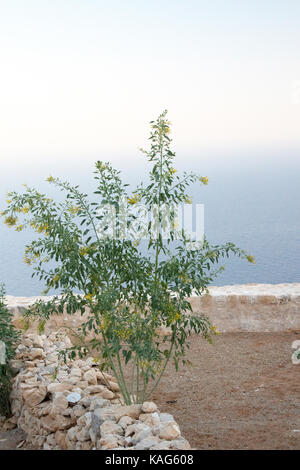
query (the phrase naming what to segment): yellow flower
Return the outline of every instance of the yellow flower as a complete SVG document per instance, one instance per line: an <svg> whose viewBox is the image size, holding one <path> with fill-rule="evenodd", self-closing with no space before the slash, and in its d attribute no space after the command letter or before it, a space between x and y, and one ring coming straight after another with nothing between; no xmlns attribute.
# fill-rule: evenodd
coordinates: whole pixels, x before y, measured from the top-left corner
<svg viewBox="0 0 300 470"><path fill-rule="evenodd" d="M6 201L7 204L10 204L11 202L10 198L9 200L8 198Z"/></svg>
<svg viewBox="0 0 300 470"><path fill-rule="evenodd" d="M89 247L81 247L80 246L79 251L80 256L87 256L89 252Z"/></svg>
<svg viewBox="0 0 300 470"><path fill-rule="evenodd" d="M31 265L32 260L26 255L25 254L23 259L26 264Z"/></svg>
<svg viewBox="0 0 300 470"><path fill-rule="evenodd" d="M200 179L201 183L203 183L205 185L209 184L208 183L208 178L206 177L201 177Z"/></svg>
<svg viewBox="0 0 300 470"><path fill-rule="evenodd" d="M46 181L51 183L52 182L54 181L54 178L51 176L49 176Z"/></svg>
<svg viewBox="0 0 300 470"><path fill-rule="evenodd" d="M173 229L177 230L175 229L177 229L179 225L177 220L175 220L172 225Z"/></svg>
<svg viewBox="0 0 300 470"><path fill-rule="evenodd" d="M170 172L171 174L175 174L177 170L173 168L170 168Z"/></svg>
<svg viewBox="0 0 300 470"><path fill-rule="evenodd" d="M71 214L76 215L81 209L81 207L75 206L70 206L72 207L68 208L68 210Z"/></svg>
<svg viewBox="0 0 300 470"><path fill-rule="evenodd" d="M22 209L22 212L26 214L27 213L29 212L29 207L28 206L24 206Z"/></svg>
<svg viewBox="0 0 300 470"><path fill-rule="evenodd" d="M256 262L256 261L253 255L249 255L246 257L249 262L253 264L257 263Z"/></svg>
<svg viewBox="0 0 300 470"><path fill-rule="evenodd" d="M187 199L186 197L184 202L188 204L192 204L192 198L191 197L187 197Z"/></svg>
<svg viewBox="0 0 300 470"><path fill-rule="evenodd" d="M42 225L36 224L35 222L31 222L31 224L30 224L32 228L34 228L37 232L38 233L42 233L44 230L46 235L48 235L49 234L48 229L49 229L49 225L48 224Z"/></svg>
<svg viewBox="0 0 300 470"><path fill-rule="evenodd" d="M12 226L16 225L16 223L18 219L17 218L12 216L9 216L4 219L4 223L9 227L14 227Z"/></svg>
<svg viewBox="0 0 300 470"><path fill-rule="evenodd" d="M19 232L23 230L24 226L25 225L20 225L16 227L15 230Z"/></svg>
<svg viewBox="0 0 300 470"><path fill-rule="evenodd" d="M176 313L175 318L174 316L174 321L178 321L182 318L181 317L180 313Z"/></svg>
<svg viewBox="0 0 300 470"><path fill-rule="evenodd" d="M84 296L86 300L91 301L92 301L94 297L93 294L89 293Z"/></svg>
<svg viewBox="0 0 300 470"><path fill-rule="evenodd" d="M131 204L136 204L139 200L140 199L138 195L136 194L134 194L132 198L128 198L128 203Z"/></svg>
<svg viewBox="0 0 300 470"><path fill-rule="evenodd" d="M217 327L216 326L212 326L211 329L214 334L219 335L220 333L217 329Z"/></svg>
<svg viewBox="0 0 300 470"><path fill-rule="evenodd" d="M170 121L166 121L165 124L164 130L165 134L169 134L171 131L171 127L170 129L171 123Z"/></svg>
<svg viewBox="0 0 300 470"><path fill-rule="evenodd" d="M102 163L99 161L98 161L96 165L96 166L98 170L102 170L102 171L106 169L106 165Z"/></svg>
<svg viewBox="0 0 300 470"><path fill-rule="evenodd" d="M57 282L60 278L61 277L57 274L53 277L52 282Z"/></svg>
<svg viewBox="0 0 300 470"><path fill-rule="evenodd" d="M24 257L23 259L26 264L30 265L38 259L40 258L40 255L37 253L31 253L30 247L27 247L25 251Z"/></svg>
<svg viewBox="0 0 300 470"><path fill-rule="evenodd" d="M128 339L130 337L131 331L129 328L124 328L126 329L118 330L114 330L114 333L121 339Z"/></svg>

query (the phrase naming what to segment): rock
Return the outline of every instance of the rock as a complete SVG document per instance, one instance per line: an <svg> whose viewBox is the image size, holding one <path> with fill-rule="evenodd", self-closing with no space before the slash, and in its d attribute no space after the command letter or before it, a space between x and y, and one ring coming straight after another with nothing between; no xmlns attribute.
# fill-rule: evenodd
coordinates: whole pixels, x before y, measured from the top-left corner
<svg viewBox="0 0 300 470"><path fill-rule="evenodd" d="M161 441L157 444L155 445L150 448L150 450L166 450L170 449L171 443L170 441Z"/></svg>
<svg viewBox="0 0 300 470"><path fill-rule="evenodd" d="M80 368L73 367L70 372L70 376L74 376L80 378L81 378L82 374L82 372Z"/></svg>
<svg viewBox="0 0 300 470"><path fill-rule="evenodd" d="M76 440L77 432L79 431L78 426L74 426L70 428L69 428L66 435L67 435L67 439L71 440L69 441L74 441Z"/></svg>
<svg viewBox="0 0 300 470"><path fill-rule="evenodd" d="M97 375L95 370L91 369L86 372L85 372L83 376L84 380L88 382L88 384L93 385L97 385Z"/></svg>
<svg viewBox="0 0 300 470"><path fill-rule="evenodd" d="M75 385L80 381L79 377L75 376L69 376L65 378L64 379L65 382L70 384Z"/></svg>
<svg viewBox="0 0 300 470"><path fill-rule="evenodd" d="M108 407L106 408L99 408L95 409L93 413L92 412L91 427L92 431L96 438L100 437L100 426L107 420L116 421L116 419L113 411Z"/></svg>
<svg viewBox="0 0 300 470"><path fill-rule="evenodd" d="M90 438L90 434L88 429L86 428L84 428L77 432L76 436L79 441L88 441Z"/></svg>
<svg viewBox="0 0 300 470"><path fill-rule="evenodd" d="M106 388L101 392L101 396L102 398L110 400L114 398L115 395L114 392L111 391Z"/></svg>
<svg viewBox="0 0 300 470"><path fill-rule="evenodd" d="M5 431L9 431L17 427L16 421L15 423L10 417L9 419L6 419L2 425L2 430Z"/></svg>
<svg viewBox="0 0 300 470"><path fill-rule="evenodd" d="M66 436L66 432L65 432L58 430L55 434L55 440L56 444L61 448L59 449L65 450L67 449Z"/></svg>
<svg viewBox="0 0 300 470"><path fill-rule="evenodd" d="M92 411L98 408L101 408L110 405L110 401L102 398L98 397L94 399L93 399L89 397L90 403L90 408L89 406L90 411Z"/></svg>
<svg viewBox="0 0 300 470"><path fill-rule="evenodd" d="M44 356L44 352L42 348L32 348L28 354L28 358L32 359L30 360L38 359L42 359Z"/></svg>
<svg viewBox="0 0 300 470"><path fill-rule="evenodd" d="M97 433L94 432L93 428L90 428L89 431L91 441L95 444L97 441Z"/></svg>
<svg viewBox="0 0 300 470"><path fill-rule="evenodd" d="M121 444L124 444L124 440L121 436L106 434L108 435L106 435L100 439L100 443L101 449L113 449L117 447Z"/></svg>
<svg viewBox="0 0 300 470"><path fill-rule="evenodd" d="M93 445L91 441L87 440L89 441L80 442L80 448L77 450L91 450Z"/></svg>
<svg viewBox="0 0 300 470"><path fill-rule="evenodd" d="M141 430L141 431L136 433L132 438L132 442L134 446L135 445L143 440L144 440L150 436L151 432L151 428L148 426Z"/></svg>
<svg viewBox="0 0 300 470"><path fill-rule="evenodd" d="M51 383L47 386L47 390L50 394L54 394L58 392L70 391L72 388L72 386L70 384L66 383Z"/></svg>
<svg viewBox="0 0 300 470"><path fill-rule="evenodd" d="M52 416L48 415L41 418L41 425L44 427L46 431L55 432L58 430L66 430L73 426L75 424L75 420L64 416L62 415L58 415Z"/></svg>
<svg viewBox="0 0 300 470"><path fill-rule="evenodd" d="M124 416L128 416L132 418L133 419L137 419L139 416L141 412L141 405L137 405L133 404L135 405L116 405L113 407L115 416L117 421L118 421Z"/></svg>
<svg viewBox="0 0 300 470"><path fill-rule="evenodd" d="M62 392L57 392L59 393L56 393L51 405L51 410L49 414L52 416L54 416L58 414L60 414L67 409L68 405L68 401L66 397L64 396Z"/></svg>
<svg viewBox="0 0 300 470"><path fill-rule="evenodd" d="M183 438L179 438L179 439L171 441L170 444L170 448L176 450L187 450L191 449L191 447L188 441Z"/></svg>
<svg viewBox="0 0 300 470"><path fill-rule="evenodd" d="M119 425L124 429L128 426L132 424L133 423L133 419L130 417L125 415L121 418L120 419L118 422Z"/></svg>
<svg viewBox="0 0 300 470"><path fill-rule="evenodd" d="M157 411L157 409L158 409L156 404L152 402L144 402L142 406L142 411L145 413L153 413Z"/></svg>
<svg viewBox="0 0 300 470"><path fill-rule="evenodd" d="M160 422L160 418L157 412L153 413L145 413L140 415L139 418L140 421L149 426L152 427L159 425L161 421Z"/></svg>
<svg viewBox="0 0 300 470"><path fill-rule="evenodd" d="M24 362L21 360L11 360L9 363L10 366L12 370L13 374L17 374L24 366Z"/></svg>
<svg viewBox="0 0 300 470"><path fill-rule="evenodd" d="M174 418L171 414L167 413L160 413L159 418L160 416L160 421L164 423L169 422L175 422Z"/></svg>
<svg viewBox="0 0 300 470"><path fill-rule="evenodd" d="M139 432L150 429L149 426L146 425L142 423L135 423L133 424L128 426L125 431L125 437L132 436L139 433Z"/></svg>
<svg viewBox="0 0 300 470"><path fill-rule="evenodd" d="M44 347L44 345L43 340L41 336L36 334L29 334L28 337L31 341L32 345L34 348L38 348L43 349Z"/></svg>
<svg viewBox="0 0 300 470"><path fill-rule="evenodd" d="M73 404L77 403L81 400L81 396L80 393L72 392L69 394L68 394L66 398L69 403Z"/></svg>
<svg viewBox="0 0 300 470"><path fill-rule="evenodd" d="M135 447L136 450L148 450L159 443L159 439L158 438L153 436L150 436L146 438L137 443L137 444Z"/></svg>
<svg viewBox="0 0 300 470"><path fill-rule="evenodd" d="M89 408L92 402L92 398L89 396L85 396L87 397L83 397L80 401L80 404L86 408Z"/></svg>
<svg viewBox="0 0 300 470"><path fill-rule="evenodd" d="M42 367L39 372L39 373L41 376L46 375L54 375L56 370L56 367L53 365L47 365L49 366Z"/></svg>
<svg viewBox="0 0 300 470"><path fill-rule="evenodd" d="M45 398L47 393L47 390L46 386L42 385L41 386L33 388L29 388L29 389L23 391L23 398L25 402L28 406L35 406L42 402Z"/></svg>
<svg viewBox="0 0 300 470"><path fill-rule="evenodd" d="M180 430L178 425L174 422L168 422L160 425L158 435L160 439L167 440L173 440L180 436Z"/></svg>
<svg viewBox="0 0 300 470"><path fill-rule="evenodd" d="M116 383L112 381L109 381L108 384L110 389L114 392L119 392L120 390L119 385Z"/></svg>
<svg viewBox="0 0 300 470"><path fill-rule="evenodd" d="M86 413L86 409L82 406L78 404L79 405L75 405L72 410L72 416L77 417L75 418L79 418L81 417Z"/></svg>
<svg viewBox="0 0 300 470"><path fill-rule="evenodd" d="M121 426L110 420L105 420L100 426L100 433L102 437L106 434L110 434L114 435L115 434L122 435L123 433L123 429Z"/></svg>
<svg viewBox="0 0 300 470"><path fill-rule="evenodd" d="M76 386L82 390L85 390L88 386L88 382L86 381L79 380L81 381L77 382Z"/></svg>
<svg viewBox="0 0 300 470"><path fill-rule="evenodd" d="M102 385L91 385L87 387L85 391L86 391L87 394L101 394L105 389L106 388Z"/></svg>

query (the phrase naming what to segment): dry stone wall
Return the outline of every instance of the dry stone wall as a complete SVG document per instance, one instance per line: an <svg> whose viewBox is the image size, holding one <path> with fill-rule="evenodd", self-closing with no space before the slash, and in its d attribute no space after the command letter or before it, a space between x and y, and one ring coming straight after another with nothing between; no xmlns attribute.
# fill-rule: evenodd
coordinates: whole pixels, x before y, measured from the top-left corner
<svg viewBox="0 0 300 470"><path fill-rule="evenodd" d="M162 449L190 449L190 445L182 436L178 425L171 414L160 413L155 403L149 402L127 406L123 405L118 386L113 376L99 370L93 358L60 363L58 359L58 351L71 346L71 342L64 332L53 332L40 335L29 333L23 336L16 352L16 358L10 362L16 373L12 386L11 399L13 418L18 427L27 433L27 442L38 449L52 450L127 449L133 450Z"/></svg>
<svg viewBox="0 0 300 470"><path fill-rule="evenodd" d="M214 287L209 287L209 295L201 296L194 296L190 298L193 309L192 311L206 314L221 332L235 332L242 331L265 332L287 331L293 329L295 330L300 329L300 283L292 284L251 284Z"/></svg>
<svg viewBox="0 0 300 470"><path fill-rule="evenodd" d="M190 298L194 312L206 314L221 332L244 331L270 332L277 331L286 331L290 329L300 329L300 283L294 284L250 284L215 287L209 287L209 295L195 296ZM53 331L62 326L76 327L81 323L83 318L80 314L72 316L66 314L60 315L53 315L46 326L46 331ZM28 306L41 297L17 297L7 296L8 307L14 314L16 325L20 320L20 315Z"/></svg>

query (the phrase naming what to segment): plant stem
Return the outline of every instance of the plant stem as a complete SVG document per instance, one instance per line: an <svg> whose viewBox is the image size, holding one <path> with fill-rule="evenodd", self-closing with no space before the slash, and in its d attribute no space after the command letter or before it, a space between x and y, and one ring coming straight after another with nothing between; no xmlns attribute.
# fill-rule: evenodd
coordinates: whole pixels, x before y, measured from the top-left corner
<svg viewBox="0 0 300 470"><path fill-rule="evenodd" d="M147 400L149 396L150 397L157 387L163 374L170 359L172 351L174 344L174 333L173 335L171 345L169 352L163 367L159 376L157 380L154 384L154 385L148 394L147 394L146 398Z"/></svg>

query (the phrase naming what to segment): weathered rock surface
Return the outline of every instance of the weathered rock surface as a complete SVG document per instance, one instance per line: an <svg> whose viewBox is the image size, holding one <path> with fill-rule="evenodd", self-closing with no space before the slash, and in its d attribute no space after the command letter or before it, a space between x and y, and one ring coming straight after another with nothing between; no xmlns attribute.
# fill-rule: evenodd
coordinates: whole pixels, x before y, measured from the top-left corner
<svg viewBox="0 0 300 470"><path fill-rule="evenodd" d="M37 448L47 450L58 450L123 449L127 448L139 450L154 449L190 449L189 443L181 437L179 428L172 415L160 413L155 403L149 402L125 406L121 404L119 388L113 376L99 370L91 358L76 360L65 363L59 363L58 351L72 345L65 333L53 332L41 336L31 333L23 336L21 343L17 349L13 365L17 374L13 380L11 399L14 424L27 433L27 442Z"/></svg>

